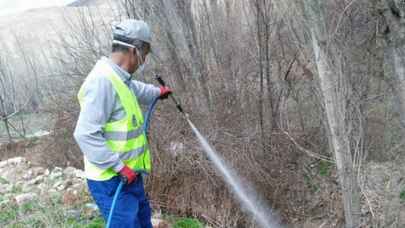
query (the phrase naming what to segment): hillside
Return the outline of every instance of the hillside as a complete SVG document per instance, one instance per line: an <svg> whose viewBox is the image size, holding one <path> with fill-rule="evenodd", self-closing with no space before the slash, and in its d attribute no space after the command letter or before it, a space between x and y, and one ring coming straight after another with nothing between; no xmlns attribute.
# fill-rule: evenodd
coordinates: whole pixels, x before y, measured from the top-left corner
<svg viewBox="0 0 405 228"><path fill-rule="evenodd" d="M118 156L126 162L140 158L137 170L148 167L148 154L140 151L150 151L152 171L144 183L156 214L195 218L215 228L266 228L280 224L294 228L373 228L377 227L392 228L405 227L405 143L405 23L405 7L401 0L285 0L281 1L261 0L127 0L123 1L79 0L67 6L35 9L0 18L0 162L1 188L7 198L0 198L7 221L0 226L13 226L20 218L27 227L35 221L51 227L68 221L59 220L46 225L43 213L24 220L25 212L54 210L60 215L72 210L85 211L85 205L93 203L87 192L84 179L78 175L83 168L83 148L89 146L88 153L99 151L100 145L110 147L94 154L103 158L94 165L117 163ZM155 86L161 93L146 136L136 129L145 125L138 114L147 112L149 104L141 99L144 89L128 87L138 98L127 96L129 103L119 96L114 97L114 110L102 95L86 100L89 105L80 107L77 96L80 86L101 56L107 56L122 69L133 75L132 79ZM135 122L126 112L121 118L128 117L128 121L115 121L114 115L126 110L119 107L122 102L127 104L145 103L136 108ZM59 200L25 206L20 201L47 198L45 189L58 193ZM119 30L123 39L136 45L136 49L124 45L111 47L113 31ZM142 18L147 24L129 21L137 26L111 27L113 21L122 21L128 18ZM152 41L149 45L135 39L142 39L134 29L139 26L151 32ZM90 225L99 213L94 209L95 215L80 214L84 219L74 220L81 225ZM62 201L75 198L77 193L82 197L72 209ZM160 88L155 76L161 76L169 88ZM111 130L106 123L123 124L119 131ZM142 146L148 146L149 150L142 148L135 137L142 137ZM125 168L122 175L133 176L131 170ZM82 132L74 135L77 122ZM99 89L110 96L113 91ZM77 183L80 189L69 189ZM138 71L143 63L145 71ZM95 109L85 113L88 107ZM80 114L91 118L79 118Z"/></svg>

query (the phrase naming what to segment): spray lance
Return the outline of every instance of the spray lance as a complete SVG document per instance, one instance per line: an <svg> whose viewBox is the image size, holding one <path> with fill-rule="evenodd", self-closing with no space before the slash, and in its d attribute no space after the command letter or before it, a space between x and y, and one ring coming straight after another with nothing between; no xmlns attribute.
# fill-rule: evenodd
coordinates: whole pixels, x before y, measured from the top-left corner
<svg viewBox="0 0 405 228"><path fill-rule="evenodd" d="M184 111L181 105L178 101L173 94L172 92L170 95L169 93L169 95L174 103L179 112L183 114L184 115L187 120L188 118L188 114L184 112ZM161 86L166 86L166 84L164 80L158 75L156 75L155 78Z"/></svg>

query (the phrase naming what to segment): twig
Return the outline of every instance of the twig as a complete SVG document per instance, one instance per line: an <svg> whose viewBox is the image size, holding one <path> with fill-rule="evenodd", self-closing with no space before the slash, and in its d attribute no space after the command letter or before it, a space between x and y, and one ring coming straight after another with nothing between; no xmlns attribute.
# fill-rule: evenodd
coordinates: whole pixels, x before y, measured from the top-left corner
<svg viewBox="0 0 405 228"><path fill-rule="evenodd" d="M328 47L329 49L329 44L331 43L330 41L335 37L338 31L344 16L345 15L347 11L353 3L357 1L358 0L352 0L344 9L340 16L334 32L329 38Z"/></svg>
<svg viewBox="0 0 405 228"><path fill-rule="evenodd" d="M282 129L281 130L294 144L298 149L304 152L310 156L311 157L331 163L336 163L328 157L318 154L307 149L302 146L286 131Z"/></svg>

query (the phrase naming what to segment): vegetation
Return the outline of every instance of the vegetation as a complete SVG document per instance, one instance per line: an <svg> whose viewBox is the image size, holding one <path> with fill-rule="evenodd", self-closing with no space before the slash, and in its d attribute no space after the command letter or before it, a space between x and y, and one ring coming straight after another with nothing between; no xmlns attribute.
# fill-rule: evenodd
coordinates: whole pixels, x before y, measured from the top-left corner
<svg viewBox="0 0 405 228"><path fill-rule="evenodd" d="M92 228L100 228L104 227L103 220L99 217L93 217L88 215L82 214L77 218L70 217L66 212L70 210L64 207L60 204L54 202L52 203L47 203L32 202L24 204L20 208L16 205L12 204L0 208L0 226L9 228L16 227L64 227L77 228L81 227ZM75 209L80 211L80 207Z"/></svg>
<svg viewBox="0 0 405 228"><path fill-rule="evenodd" d="M400 193L400 198L401 202L405 202L405 190L402 190Z"/></svg>
<svg viewBox="0 0 405 228"><path fill-rule="evenodd" d="M178 219L173 225L173 228L203 228L203 226L198 220L189 218L180 218L182 219Z"/></svg>
<svg viewBox="0 0 405 228"><path fill-rule="evenodd" d="M229 163L256 189L266 202L276 207L284 221L297 223L299 227L308 222L326 221L316 226L333 227L361 227L364 220L369 227L405 226L399 218L402 208L397 196L403 201L403 177L405 122L405 84L403 76L405 71L404 33L405 8L402 0L282 0L223 1L215 0L123 0L101 6L93 5L75 8L73 15L63 15L63 32L56 32L56 39L42 47L26 48L16 33L13 48L3 46L0 61L0 119L3 124L5 140L11 140L12 124L25 122L18 114L43 109L53 113L55 125L51 144L44 152L51 164L82 166L81 154L71 136L79 110L76 98L77 90L96 61L103 55L109 55L111 44L110 23L128 17L145 19L152 26L154 56L149 57L145 75L136 75L137 79L153 83L152 76L158 72L174 90L190 117ZM150 135L155 167L146 187L157 206L180 215L197 214L222 227L253 227L254 221L243 212L213 168L201 151L183 120L170 102L162 102L157 110ZM23 60L24 70L13 66L12 58L6 58L12 52ZM395 170L380 179L377 170ZM32 80L27 82L22 75L29 75Z"/></svg>

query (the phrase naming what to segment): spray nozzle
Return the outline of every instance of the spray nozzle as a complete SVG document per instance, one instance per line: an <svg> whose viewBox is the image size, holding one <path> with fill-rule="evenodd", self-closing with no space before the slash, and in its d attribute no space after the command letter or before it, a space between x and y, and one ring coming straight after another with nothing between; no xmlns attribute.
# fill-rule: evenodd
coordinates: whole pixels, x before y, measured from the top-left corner
<svg viewBox="0 0 405 228"><path fill-rule="evenodd" d="M186 117L187 119L188 117L188 116L184 111L181 105L174 96L175 95L171 94L169 95L176 106L176 107L180 113L184 114ZM160 77L162 76L156 75L155 78L161 86L166 86L166 85L165 81Z"/></svg>

